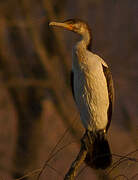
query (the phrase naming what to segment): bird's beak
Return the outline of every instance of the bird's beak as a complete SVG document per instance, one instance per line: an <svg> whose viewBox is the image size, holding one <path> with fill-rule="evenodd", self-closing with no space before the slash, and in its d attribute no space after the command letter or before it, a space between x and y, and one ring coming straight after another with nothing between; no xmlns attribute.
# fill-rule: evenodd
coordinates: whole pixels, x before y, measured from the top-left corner
<svg viewBox="0 0 138 180"><path fill-rule="evenodd" d="M50 21L49 26L53 26L62 27L71 31L73 30L73 28L71 24L62 23L58 22L51 22Z"/></svg>

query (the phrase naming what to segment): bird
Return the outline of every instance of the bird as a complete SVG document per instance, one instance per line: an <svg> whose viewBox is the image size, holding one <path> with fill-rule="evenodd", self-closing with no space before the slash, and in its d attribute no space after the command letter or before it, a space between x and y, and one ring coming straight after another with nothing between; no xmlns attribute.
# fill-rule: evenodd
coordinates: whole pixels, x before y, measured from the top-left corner
<svg viewBox="0 0 138 180"><path fill-rule="evenodd" d="M107 138L107 132L109 128L111 121L114 103L114 88L112 76L110 69L106 62L99 56L91 51L92 39L92 32L90 27L89 27L88 23L82 20L74 18L75 19L69 19L65 21L61 22L57 22L53 21L49 23L49 26L53 26L60 27L78 34L79 40L73 48L72 53L72 61L71 80L71 84L73 96L77 107L80 114L80 118L88 136L89 142L88 148L88 152L85 159L86 164L91 167L95 169L106 169L111 165L112 161L112 156L109 144Z"/></svg>

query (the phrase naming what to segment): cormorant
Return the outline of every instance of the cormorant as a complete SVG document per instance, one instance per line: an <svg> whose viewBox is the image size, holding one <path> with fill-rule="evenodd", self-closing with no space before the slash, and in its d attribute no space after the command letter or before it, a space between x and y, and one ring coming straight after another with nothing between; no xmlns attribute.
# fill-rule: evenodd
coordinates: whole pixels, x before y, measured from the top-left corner
<svg viewBox="0 0 138 180"><path fill-rule="evenodd" d="M100 169L105 169L110 165L112 161L112 157L109 145L106 136L111 120L113 106L114 100L114 92L112 76L108 66L102 58L95 54L90 51L90 48L92 39L91 35L91 31L87 23L81 20L77 19L70 19L61 23L59 22L52 22L48 25L62 27L66 29L74 32L80 35L80 40L73 49L73 55L71 76L72 88L73 96L80 114L80 117L88 135L90 143L85 161L87 164L93 168Z"/></svg>

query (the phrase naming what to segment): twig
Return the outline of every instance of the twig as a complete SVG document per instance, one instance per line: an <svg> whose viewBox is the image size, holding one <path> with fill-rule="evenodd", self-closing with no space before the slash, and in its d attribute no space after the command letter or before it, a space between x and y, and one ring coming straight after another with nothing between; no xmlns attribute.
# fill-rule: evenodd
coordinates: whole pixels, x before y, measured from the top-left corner
<svg viewBox="0 0 138 180"><path fill-rule="evenodd" d="M39 169L37 169L28 173L21 177L14 179L16 180L20 180L30 177L37 175L41 170L41 168Z"/></svg>
<svg viewBox="0 0 138 180"><path fill-rule="evenodd" d="M37 177L37 180L39 180L41 175L46 167L48 162L58 153L69 145L73 143L74 142L70 143L67 143L69 144L62 146L64 147L59 148L56 152L56 149L60 144L67 134L69 130L69 127L68 130L67 128L63 134L54 147L51 151L49 155L49 157L44 164L42 168ZM76 122L76 117L75 119L74 117L72 125L73 124Z"/></svg>
<svg viewBox="0 0 138 180"><path fill-rule="evenodd" d="M64 180L74 180L75 177L78 169L85 159L85 158L87 154L87 150L85 142L86 138L86 134L85 134L82 139L82 142L80 151L76 159L75 160L72 164L69 170L65 176Z"/></svg>
<svg viewBox="0 0 138 180"><path fill-rule="evenodd" d="M56 154L54 153L57 147L63 139L67 133L68 131L68 129L66 129L64 133L57 143L56 144L50 153L49 156L48 160L46 161L39 174L38 175L37 180L39 180L40 177L44 170L47 165L47 163L53 156L54 155ZM57 154L57 151L56 152Z"/></svg>
<svg viewBox="0 0 138 180"><path fill-rule="evenodd" d="M134 153L136 153L138 150L137 148L136 150L135 150L131 152L130 152L124 156L121 156L119 160L116 161L108 172L107 175L108 175L118 166L125 161L129 160L127 157ZM114 153L113 155L115 155Z"/></svg>
<svg viewBox="0 0 138 180"><path fill-rule="evenodd" d="M126 176L122 174L121 174L117 176L112 180L118 179L119 177L123 177L127 180L128 180L130 179Z"/></svg>

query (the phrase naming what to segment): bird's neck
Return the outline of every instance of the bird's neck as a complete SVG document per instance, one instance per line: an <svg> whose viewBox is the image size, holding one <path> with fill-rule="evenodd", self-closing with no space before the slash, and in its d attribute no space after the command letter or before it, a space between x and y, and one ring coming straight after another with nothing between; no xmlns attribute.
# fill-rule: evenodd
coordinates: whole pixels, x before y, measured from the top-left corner
<svg viewBox="0 0 138 180"><path fill-rule="evenodd" d="M74 49L74 52L77 56L77 58L75 58L75 63L77 59L77 64L79 62L83 62L83 63L87 61L86 55L86 51L91 49L88 48L91 42L91 38L90 35L85 33L86 34L82 36L81 39L76 45Z"/></svg>
<svg viewBox="0 0 138 180"><path fill-rule="evenodd" d="M81 35L81 39L78 43L78 44L80 48L84 48L88 50L92 49L91 48L91 40L92 42L91 34L89 30L86 30L88 31L84 31L86 32Z"/></svg>

